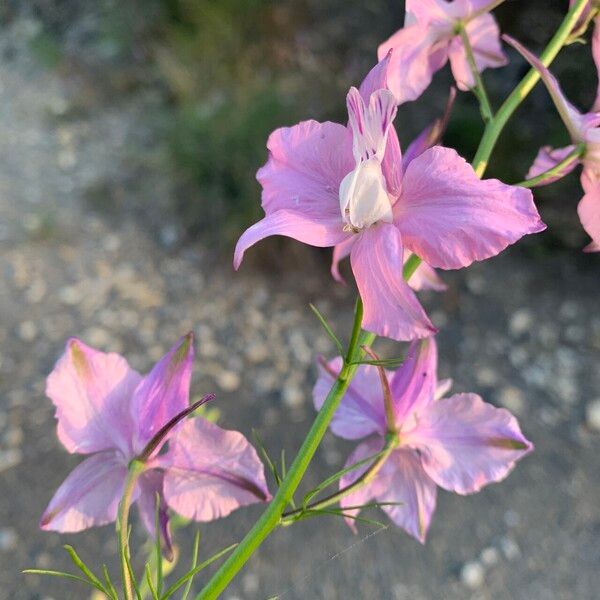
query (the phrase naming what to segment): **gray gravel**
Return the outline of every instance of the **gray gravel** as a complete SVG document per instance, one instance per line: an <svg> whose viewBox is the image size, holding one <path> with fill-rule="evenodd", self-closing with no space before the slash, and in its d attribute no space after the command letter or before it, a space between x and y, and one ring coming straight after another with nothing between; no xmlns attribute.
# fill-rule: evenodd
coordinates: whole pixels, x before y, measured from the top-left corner
<svg viewBox="0 0 600 600"><path fill-rule="evenodd" d="M146 371L180 334L193 329L199 340L192 395L217 391L222 425L248 434L256 427L275 456L283 447L292 456L313 418L309 389L314 381L313 353L331 354L334 350L306 307L313 300L341 332L349 330L353 290L332 284L318 256L295 249L281 271L245 268L235 276L228 260L217 258L200 243L178 249L176 228L166 215L161 230L146 227L143 220L133 218L128 206L162 202L172 191L168 174L159 167L160 140L144 118L159 100L145 90L114 103L98 102L82 113L69 110L84 86L43 71L26 51L26 40L36 23L17 21L5 33L0 50L0 265L3 278L0 307L0 600L87 598L82 588L19 574L24 567L68 568L60 544L72 542L86 559L106 561L116 573L116 547L110 527L70 536L39 532L36 522L55 489L79 459L68 455L56 440L52 406L43 394L44 380L69 336L78 335L91 345L124 353L135 368ZM522 462L508 480L468 499L442 492L426 547L394 529L362 529L356 537L339 520L310 521L274 534L224 596L228 600L261 598L518 599L597 599L600 586L600 416L600 365L599 258L578 253L537 257L518 248L466 271L443 275L451 287L446 295L424 295L424 301L440 330L441 376L453 376L456 391L473 391L517 414L537 451ZM225 521L202 527L204 556L240 538L260 511L252 507ZM342 463L350 448L328 434L307 477L307 486L317 482ZM106 189L111 193L112 211L100 213L90 207L90 194L102 203ZM184 556L190 549L190 531L178 536ZM396 354L395 346L381 341L378 350ZM144 541L136 529L134 543Z"/></svg>

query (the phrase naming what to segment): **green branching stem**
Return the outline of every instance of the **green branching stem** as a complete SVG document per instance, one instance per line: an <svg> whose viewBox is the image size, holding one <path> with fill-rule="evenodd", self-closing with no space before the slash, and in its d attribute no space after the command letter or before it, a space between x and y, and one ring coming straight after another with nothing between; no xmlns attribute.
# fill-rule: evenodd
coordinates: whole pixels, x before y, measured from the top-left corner
<svg viewBox="0 0 600 600"><path fill-rule="evenodd" d="M507 98L491 120L487 123L472 165L480 178L486 170L491 154L502 131L507 122L518 107L528 95L541 77L535 69L531 69ZM550 65L561 49L567 42L573 30L586 7L588 0L578 0L569 11L553 37L539 58L546 67Z"/></svg>

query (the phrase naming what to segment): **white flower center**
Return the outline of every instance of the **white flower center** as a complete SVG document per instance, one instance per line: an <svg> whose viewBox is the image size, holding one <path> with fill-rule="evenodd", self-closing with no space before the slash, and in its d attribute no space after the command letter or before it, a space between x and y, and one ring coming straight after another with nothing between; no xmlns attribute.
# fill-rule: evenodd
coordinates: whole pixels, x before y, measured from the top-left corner
<svg viewBox="0 0 600 600"><path fill-rule="evenodd" d="M372 157L359 163L354 170L344 177L339 187L340 206L342 217L345 223L345 230L357 232L374 224L381 221L391 223L393 219L392 208L392 202L387 190L381 164L377 157Z"/></svg>

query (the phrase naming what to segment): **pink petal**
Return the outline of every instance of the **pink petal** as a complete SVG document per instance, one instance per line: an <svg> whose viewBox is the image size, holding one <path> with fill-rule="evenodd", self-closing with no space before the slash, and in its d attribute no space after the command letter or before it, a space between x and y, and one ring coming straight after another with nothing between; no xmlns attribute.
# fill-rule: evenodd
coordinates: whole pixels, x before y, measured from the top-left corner
<svg viewBox="0 0 600 600"><path fill-rule="evenodd" d="M450 27L454 19L466 16L466 11L467 7L463 6L464 0L455 0L451 2L436 0L406 0L405 6L406 12L405 23L405 27L417 22L423 26L427 25L440 28L444 26Z"/></svg>
<svg viewBox="0 0 600 600"><path fill-rule="evenodd" d="M483 14L467 23L466 30L476 63L477 69L480 73L487 68L496 68L506 65L508 61L502 49L500 38L500 30L494 17L490 14ZM457 84L458 88L464 91L471 89L476 85L466 54L463 42L460 36L455 36L450 45L449 56L452 72Z"/></svg>
<svg viewBox="0 0 600 600"><path fill-rule="evenodd" d="M171 419L189 406L189 391L194 353L193 344L193 335L189 333L178 341L144 378L136 388L131 405L132 416L136 423L136 429L134 445L136 453L141 452L153 435Z"/></svg>
<svg viewBox="0 0 600 600"><path fill-rule="evenodd" d="M356 240L356 236L351 236L339 244L334 247L331 268L331 274L336 281L340 283L346 283L339 271L339 262L350 255L351 250Z"/></svg>
<svg viewBox="0 0 600 600"><path fill-rule="evenodd" d="M387 82L390 57L391 51L381 57L379 61L369 72L359 87L360 94L365 104L369 103L372 94L377 91L383 89L388 89Z"/></svg>
<svg viewBox="0 0 600 600"><path fill-rule="evenodd" d="M397 424L401 427L414 412L419 410L433 401L437 386L437 347L434 336L426 339L412 342L409 347L405 361L395 372L390 380L390 387L394 404Z"/></svg>
<svg viewBox="0 0 600 600"><path fill-rule="evenodd" d="M393 224L381 223L361 232L351 252L351 265L364 306L363 328L380 335L398 340L408 340L430 336L436 331L416 297L402 277L403 259L402 239L399 232Z"/></svg>
<svg viewBox="0 0 600 600"><path fill-rule="evenodd" d="M340 500L340 505L348 515L355 516L359 513L359 509L352 509L346 507L359 506L375 501L382 503L399 503L395 505L383 506L382 508L394 523L423 543L435 508L437 491L435 483L425 474L418 458L413 451L401 449L393 452L381 469L371 482L356 491L345 496ZM346 464L346 468L375 454L382 449L382 440L378 438L360 444L351 455ZM340 482L340 490L353 482L370 466L366 464L344 476ZM354 521L347 517L347 523L355 530Z"/></svg>
<svg viewBox="0 0 600 600"><path fill-rule="evenodd" d="M131 456L131 434L133 426L129 413L129 405L131 396L140 379L140 375L129 367L126 360L117 354L100 352L86 345L78 339L72 338L67 343L66 350L47 379L46 394L56 406L57 430L59 439L68 451L85 454L109 449L118 448L126 455Z"/></svg>
<svg viewBox="0 0 600 600"><path fill-rule="evenodd" d="M423 467L432 480L445 489L461 494L477 493L484 485L504 479L512 469L517 461L531 451L533 446L523 435L514 416L505 409L499 409L485 402L477 394L459 394L430 404L419 412L417 426L413 431L404 433L404 443L417 448L421 455Z"/></svg>
<svg viewBox="0 0 600 600"><path fill-rule="evenodd" d="M417 99L429 85L435 72L445 64L448 58L448 38L438 39L436 30L420 24L413 24L398 31L378 48L378 56L381 60L392 49L388 70L387 85L394 95L398 104Z"/></svg>
<svg viewBox="0 0 600 600"><path fill-rule="evenodd" d="M88 457L74 469L61 485L50 502L40 521L40 527L45 530L65 532L77 532L91 527L103 525L115 521L127 474L127 466L117 451L103 451Z"/></svg>
<svg viewBox="0 0 600 600"><path fill-rule="evenodd" d="M531 192L524 188L506 185L496 179L480 180L470 165L453 150L441 147L435 147L426 151L411 162L404 176L402 196L394 206L395 222L406 246L433 267L452 269L468 266L475 260L482 260L494 256L526 234L539 232L545 229L534 204Z"/></svg>
<svg viewBox="0 0 600 600"><path fill-rule="evenodd" d="M386 423L382 390L378 372L376 367L368 365L359 367L330 423L330 428L333 433L341 438L353 440L363 438L374 433L386 433ZM328 363L326 369L322 364L318 365L319 376L313 390L313 401L316 409L320 410L342 367L342 359L338 357Z"/></svg>
<svg viewBox="0 0 600 600"><path fill-rule="evenodd" d="M137 501L140 518L152 539L156 539L156 510L158 501L158 520L161 537L161 546L163 554L168 560L172 560L173 556L172 540L171 536L168 509L163 493L163 484L164 474L155 469L144 472L138 480L139 493L139 497Z"/></svg>
<svg viewBox="0 0 600 600"><path fill-rule="evenodd" d="M164 484L164 495L169 506L184 517L199 521L209 521L226 516L239 507L271 499L264 476L264 468L255 450L240 432L225 430L199 416L185 423L169 441L169 449L166 455L158 456L157 463L165 469Z"/></svg>
<svg viewBox="0 0 600 600"><path fill-rule="evenodd" d="M350 131L341 124L306 121L292 127L280 128L273 132L268 140L269 160L257 173L257 178L263 189L262 204L266 217L243 234L236 247L234 265L238 269L245 250L261 239L271 235L285 235L311 245L322 246L332 246L345 239L339 201L339 187L342 180L355 166L352 150L352 136Z"/></svg>
<svg viewBox="0 0 600 600"><path fill-rule="evenodd" d="M579 203L577 211L583 227L587 233L592 239L592 243L585 248L585 252L596 252L600 250L600 181L590 176L584 171L581 179L585 194Z"/></svg>
<svg viewBox="0 0 600 600"><path fill-rule="evenodd" d="M531 179L543 173L548 170L553 168L561 162L576 148L573 144L566 147L555 149L549 146L545 146L540 149L534 162L527 173L526 179ZM560 179L568 174L578 165L580 161L574 161L554 176L545 180L535 185L540 186L547 185Z"/></svg>
<svg viewBox="0 0 600 600"><path fill-rule="evenodd" d="M422 261L409 280L408 284L413 290L418 291L424 290L443 291L447 291L447 286L432 267ZM412 254L408 250L405 254L405 258L404 262L406 263Z"/></svg>

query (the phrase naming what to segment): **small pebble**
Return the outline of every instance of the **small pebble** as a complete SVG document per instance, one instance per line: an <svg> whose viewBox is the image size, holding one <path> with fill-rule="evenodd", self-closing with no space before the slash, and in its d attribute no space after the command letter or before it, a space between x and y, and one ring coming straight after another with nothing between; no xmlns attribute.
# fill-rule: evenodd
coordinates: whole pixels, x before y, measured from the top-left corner
<svg viewBox="0 0 600 600"><path fill-rule="evenodd" d="M524 395L521 390L513 386L507 386L500 391L498 398L499 403L513 413L518 414L522 412L524 407Z"/></svg>
<svg viewBox="0 0 600 600"><path fill-rule="evenodd" d="M18 465L22 460L22 454L20 450L14 448L9 450L0 451L0 472L7 470Z"/></svg>
<svg viewBox="0 0 600 600"><path fill-rule="evenodd" d="M0 552L4 552L11 551L16 549L18 540L16 532L10 528L2 528L0 531Z"/></svg>
<svg viewBox="0 0 600 600"><path fill-rule="evenodd" d="M26 342L30 342L34 340L37 335L37 328L34 322L28 320L23 322L19 324L18 329L18 335L20 339Z"/></svg>
<svg viewBox="0 0 600 600"><path fill-rule="evenodd" d="M499 562L500 557L499 553L497 549L493 547L488 547L481 552L480 559L483 564L488 567L495 565Z"/></svg>
<svg viewBox="0 0 600 600"><path fill-rule="evenodd" d="M242 586L245 594L254 596L258 592L259 588L259 577L254 573L247 573L244 577L242 581Z"/></svg>
<svg viewBox="0 0 600 600"><path fill-rule="evenodd" d="M585 408L586 422L589 428L597 432L600 432L600 397L588 403Z"/></svg>
<svg viewBox="0 0 600 600"><path fill-rule="evenodd" d="M219 386L223 391L228 392L236 391L240 386L241 382L240 377L236 372L224 370L216 375L216 381Z"/></svg>
<svg viewBox="0 0 600 600"><path fill-rule="evenodd" d="M294 385L289 385L283 388L282 397L283 401L288 407L293 408L301 407L304 402L304 395L301 389Z"/></svg>
<svg viewBox="0 0 600 600"><path fill-rule="evenodd" d="M520 549L518 545L513 539L508 537L505 537L500 540L500 547L506 559L511 561L516 559L520 557L521 553Z"/></svg>
<svg viewBox="0 0 600 600"><path fill-rule="evenodd" d="M461 580L463 584L470 589L474 590L479 588L483 584L485 575L484 567L477 561L472 561L465 563L461 570Z"/></svg>
<svg viewBox="0 0 600 600"><path fill-rule="evenodd" d="M509 328L511 333L515 338L530 330L534 319L530 311L526 309L519 309L510 317Z"/></svg>

